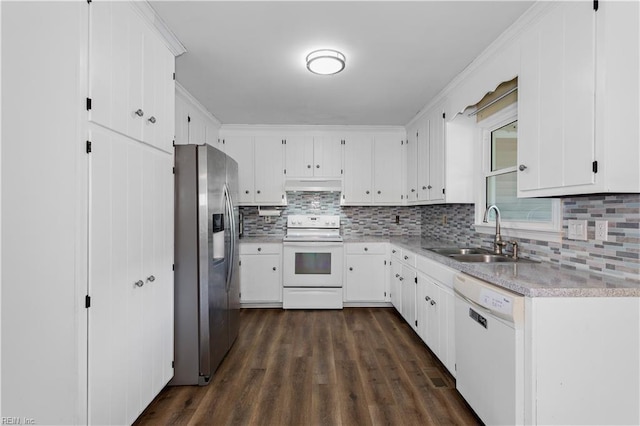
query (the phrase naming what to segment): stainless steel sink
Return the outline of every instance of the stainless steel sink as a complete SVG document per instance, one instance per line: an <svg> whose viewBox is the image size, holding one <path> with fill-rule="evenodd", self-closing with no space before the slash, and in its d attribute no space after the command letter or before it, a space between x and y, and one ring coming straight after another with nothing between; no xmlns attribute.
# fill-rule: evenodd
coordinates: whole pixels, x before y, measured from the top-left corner
<svg viewBox="0 0 640 426"><path fill-rule="evenodd" d="M430 248L428 250L445 256L462 255L488 254L492 254L490 250L479 248Z"/></svg>
<svg viewBox="0 0 640 426"><path fill-rule="evenodd" d="M452 254L454 255L449 255L449 257L460 262L470 263L468 262L477 263L488 263L507 262L511 263L515 262L522 263L529 263L536 262L528 259L519 258L515 259L511 257L506 255L492 254Z"/></svg>

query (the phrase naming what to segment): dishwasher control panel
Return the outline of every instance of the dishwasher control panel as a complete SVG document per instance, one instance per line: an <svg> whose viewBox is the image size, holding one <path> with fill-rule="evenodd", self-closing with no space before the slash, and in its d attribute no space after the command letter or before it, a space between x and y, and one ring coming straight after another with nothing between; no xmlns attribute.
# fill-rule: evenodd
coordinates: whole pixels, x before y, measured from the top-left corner
<svg viewBox="0 0 640 426"><path fill-rule="evenodd" d="M487 288L482 288L480 291L480 297L479 304L493 311L500 312L506 314L511 314L513 309L513 298L502 294Z"/></svg>

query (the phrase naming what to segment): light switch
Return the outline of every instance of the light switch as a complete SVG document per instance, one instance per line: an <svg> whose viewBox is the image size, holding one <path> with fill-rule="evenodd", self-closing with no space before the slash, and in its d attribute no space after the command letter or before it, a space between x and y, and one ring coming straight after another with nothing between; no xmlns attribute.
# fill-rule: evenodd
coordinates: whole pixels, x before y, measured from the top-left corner
<svg viewBox="0 0 640 426"><path fill-rule="evenodd" d="M587 241L587 220L568 220L568 232L567 239Z"/></svg>

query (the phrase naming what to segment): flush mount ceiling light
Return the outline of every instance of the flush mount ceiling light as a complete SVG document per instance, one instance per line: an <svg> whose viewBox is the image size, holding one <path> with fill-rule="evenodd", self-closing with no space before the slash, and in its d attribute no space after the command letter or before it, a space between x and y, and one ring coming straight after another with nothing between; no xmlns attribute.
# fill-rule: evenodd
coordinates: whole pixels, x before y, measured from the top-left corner
<svg viewBox="0 0 640 426"><path fill-rule="evenodd" d="M345 68L346 58L341 52L330 49L324 49L318 50L312 52L307 55L306 60L307 68L313 73L321 75L332 75L340 72Z"/></svg>

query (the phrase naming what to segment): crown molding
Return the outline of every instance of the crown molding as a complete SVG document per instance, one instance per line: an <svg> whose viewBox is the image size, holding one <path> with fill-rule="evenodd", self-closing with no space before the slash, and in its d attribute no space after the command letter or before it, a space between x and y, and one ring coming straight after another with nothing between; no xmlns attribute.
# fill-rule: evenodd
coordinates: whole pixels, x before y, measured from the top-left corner
<svg viewBox="0 0 640 426"><path fill-rule="evenodd" d="M400 133L405 134L405 127L401 126L379 125L381 126L371 125L292 125L250 124L223 124L219 131L246 132L252 132L256 131L265 132L275 132L279 133L286 132L324 132L331 131L338 132L373 132L378 133L382 132L395 133Z"/></svg>
<svg viewBox="0 0 640 426"><path fill-rule="evenodd" d="M177 37L152 7L147 0L133 0L131 3L143 19L152 27L157 31L169 49L176 57L181 55L187 51L185 46L180 41Z"/></svg>

